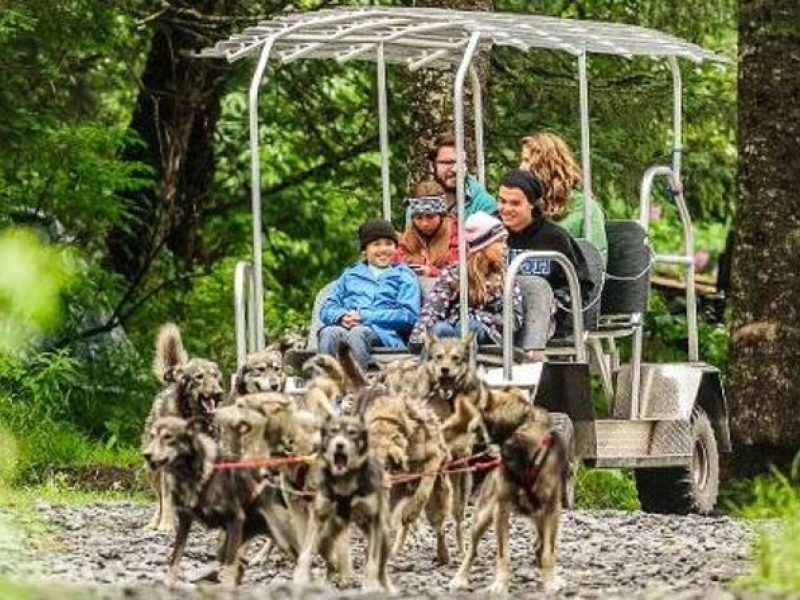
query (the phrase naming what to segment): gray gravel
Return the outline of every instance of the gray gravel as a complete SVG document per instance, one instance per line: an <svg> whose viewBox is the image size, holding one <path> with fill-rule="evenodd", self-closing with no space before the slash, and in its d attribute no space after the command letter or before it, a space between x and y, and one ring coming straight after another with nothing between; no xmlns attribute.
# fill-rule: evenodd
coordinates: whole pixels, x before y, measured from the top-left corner
<svg viewBox="0 0 800 600"><path fill-rule="evenodd" d="M558 550L559 575L565 582L558 598L731 598L724 584L749 570L749 547L754 532L746 523L726 517L666 516L614 511L575 511L564 514ZM53 506L40 501L34 507L50 525L50 533L29 539L0 535L0 575L18 579L90 586L101 597L116 598L127 597L148 598L171 597L161 585L172 536L144 529L152 508L129 503L107 503L78 507ZM421 525L402 553L391 564L393 581L404 597L447 597L446 586L457 565L439 569L434 562L432 535L426 523ZM288 585L292 566L275 552L268 566L248 569L240 597L331 597L336 589L297 590ZM525 521L515 520L511 540L513 576L511 596L541 594L539 580L531 559L531 534ZM195 527L182 564L184 581L194 580L213 566L214 536ZM492 534L486 534L471 579L471 591L479 591L491 582L494 570L494 547ZM204 587L186 585L177 597L229 597ZM360 572L361 545L359 541L354 553L356 572ZM342 597L352 595L356 590L345 590Z"/></svg>

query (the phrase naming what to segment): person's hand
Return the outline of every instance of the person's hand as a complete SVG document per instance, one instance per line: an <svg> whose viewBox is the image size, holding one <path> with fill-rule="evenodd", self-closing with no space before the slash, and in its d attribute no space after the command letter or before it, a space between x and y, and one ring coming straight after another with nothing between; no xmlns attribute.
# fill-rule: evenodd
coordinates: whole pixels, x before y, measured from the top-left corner
<svg viewBox="0 0 800 600"><path fill-rule="evenodd" d="M526 352L527 357L530 362L543 362L545 359L545 355L543 350L539 350L531 349Z"/></svg>
<svg viewBox="0 0 800 600"><path fill-rule="evenodd" d="M429 268L427 266L419 264L410 264L409 266L414 272L418 277L428 277Z"/></svg>
<svg viewBox="0 0 800 600"><path fill-rule="evenodd" d="M340 323L345 329L350 329L360 324L361 320L360 315L357 311L350 311L341 317Z"/></svg>

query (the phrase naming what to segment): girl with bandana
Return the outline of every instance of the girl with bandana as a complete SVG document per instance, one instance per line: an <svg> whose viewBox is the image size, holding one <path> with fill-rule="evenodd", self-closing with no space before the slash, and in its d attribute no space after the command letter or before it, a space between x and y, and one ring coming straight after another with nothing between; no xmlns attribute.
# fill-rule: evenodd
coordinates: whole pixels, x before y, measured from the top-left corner
<svg viewBox="0 0 800 600"><path fill-rule="evenodd" d="M395 258L396 262L405 262L421 277L437 277L445 266L458 262L457 226L454 219L448 215L442 187L434 181L422 181L415 185L412 191L413 197L408 200L411 223L401 236Z"/></svg>

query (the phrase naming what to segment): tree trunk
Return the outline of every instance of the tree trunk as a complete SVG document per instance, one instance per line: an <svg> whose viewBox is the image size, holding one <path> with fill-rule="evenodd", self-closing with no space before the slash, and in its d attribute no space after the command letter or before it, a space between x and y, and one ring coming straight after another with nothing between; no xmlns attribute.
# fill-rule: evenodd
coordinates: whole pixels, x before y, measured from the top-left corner
<svg viewBox="0 0 800 600"><path fill-rule="evenodd" d="M763 468L768 461L783 462L800 448L800 264L800 105L797 100L800 94L800 5L795 0L739 0L739 192L732 280L731 423L736 453L735 471L743 472Z"/></svg>
<svg viewBox="0 0 800 600"><path fill-rule="evenodd" d="M442 132L453 129L453 91L455 71L443 71L436 69L422 69L414 73L408 73L406 85L415 101L411 105L410 119L412 146L409 157L409 176L412 183L429 176L426 154L431 143ZM471 10L492 11L494 7L494 0L416 0L410 4L419 7L446 8L460 10ZM469 76L465 84L465 134L468 165L473 165L474 153L474 121ZM485 108L487 101L487 90L489 57L487 53L483 53L474 61L481 80Z"/></svg>
<svg viewBox="0 0 800 600"><path fill-rule="evenodd" d="M131 218L125 227L112 232L109 242L112 267L131 281L140 280L164 244L171 250L183 269L188 269L204 255L200 233L202 209L210 196L214 170L213 136L220 111L220 103L228 68L222 61L196 58L190 55L227 34L226 27L212 17L232 8L225 0L195 0L174 3L150 22L154 32L129 129L143 142L130 144L124 151L124 158L145 163L153 168L155 184L149 191L129 197L127 211Z"/></svg>

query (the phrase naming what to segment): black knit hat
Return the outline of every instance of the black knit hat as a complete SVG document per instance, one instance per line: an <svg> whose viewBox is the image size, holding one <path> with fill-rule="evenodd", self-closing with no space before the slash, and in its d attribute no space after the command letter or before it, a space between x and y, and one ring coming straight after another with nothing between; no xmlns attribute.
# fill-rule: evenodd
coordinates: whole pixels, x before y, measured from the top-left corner
<svg viewBox="0 0 800 600"><path fill-rule="evenodd" d="M518 188L525 194L526 198L533 208L534 216L543 213L544 207L542 196L542 185L538 178L529 171L521 169L515 169L505 174L501 180L500 186L511 188Z"/></svg>
<svg viewBox="0 0 800 600"><path fill-rule="evenodd" d="M382 238L391 239L396 245L398 242L398 237L391 223L387 220L376 218L366 220L361 226L358 233L360 243L360 247L363 251L369 243Z"/></svg>

